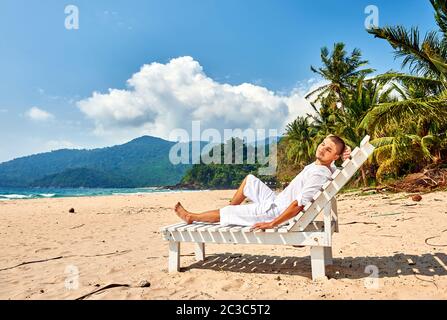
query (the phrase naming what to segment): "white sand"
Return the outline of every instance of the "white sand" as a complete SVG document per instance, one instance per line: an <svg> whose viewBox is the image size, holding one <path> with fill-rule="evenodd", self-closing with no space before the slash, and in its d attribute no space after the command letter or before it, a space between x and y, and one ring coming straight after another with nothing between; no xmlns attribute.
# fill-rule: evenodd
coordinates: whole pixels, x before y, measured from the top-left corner
<svg viewBox="0 0 447 320"><path fill-rule="evenodd" d="M192 212L218 208L227 204L235 190L149 194L143 195L0 201L0 270L25 262L55 258L59 259L29 264L0 271L0 299L74 299L109 284L128 284L132 286L113 288L91 295L89 299L447 299L447 264L446 247L432 245L447 243L447 213L447 192L438 192L425 195L420 203L413 202L405 194L361 196L347 194L339 196L340 233L334 235L334 265L327 268L328 280L313 282L310 278L309 248L296 248L287 246L225 245L207 245L205 262L195 263L192 244L182 244L182 272L173 275L167 272L167 242L163 241L159 230L162 226L179 222L172 209L178 200ZM379 271L378 288L371 287L365 268L369 265L376 265ZM141 280L147 280L151 285L145 289L137 286ZM72 206L76 211L75 215L67 213ZM427 241L430 245L424 243L427 237L436 237Z"/></svg>

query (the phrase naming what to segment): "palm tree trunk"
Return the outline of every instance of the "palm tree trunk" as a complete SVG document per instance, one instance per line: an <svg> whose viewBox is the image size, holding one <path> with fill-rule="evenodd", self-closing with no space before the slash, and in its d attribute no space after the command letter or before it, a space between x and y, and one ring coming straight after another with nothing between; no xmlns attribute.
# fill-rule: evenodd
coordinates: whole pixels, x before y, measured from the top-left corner
<svg viewBox="0 0 447 320"><path fill-rule="evenodd" d="M341 112L344 114L345 113L344 106L344 102L342 96L340 87L337 86L335 89L336 92L339 99Z"/></svg>
<svg viewBox="0 0 447 320"><path fill-rule="evenodd" d="M367 183L367 179L365 169L363 165L362 165L360 169L363 182L365 188L366 187L368 186Z"/></svg>

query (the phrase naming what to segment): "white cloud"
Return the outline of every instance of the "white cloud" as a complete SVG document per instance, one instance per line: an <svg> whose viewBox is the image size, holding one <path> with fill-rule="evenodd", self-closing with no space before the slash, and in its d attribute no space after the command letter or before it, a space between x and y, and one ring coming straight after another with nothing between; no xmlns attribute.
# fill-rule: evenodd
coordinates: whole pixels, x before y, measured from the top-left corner
<svg viewBox="0 0 447 320"><path fill-rule="evenodd" d="M312 110L308 102L304 99L301 91L296 90L287 95L281 95L273 92L264 87L248 83L233 85L218 82L210 78L205 74L201 65L190 56L173 59L166 64L152 63L144 66L127 81L128 88L123 90L119 89L111 89L106 93L94 92L91 97L77 102L78 106L83 113L95 122L95 133L98 135L114 137L118 140L130 139L143 134L158 136L167 139L171 130L175 128L182 128L190 131L192 120L201 120L201 129L214 128L222 132L224 128L233 129L237 128L270 129L277 129L281 134L288 123L299 115L303 115Z"/></svg>
<svg viewBox="0 0 447 320"><path fill-rule="evenodd" d="M0 113L6 113L9 111L7 109L1 108L0 109Z"/></svg>
<svg viewBox="0 0 447 320"><path fill-rule="evenodd" d="M37 107L33 107L27 111L26 114L27 117L34 121L46 121L54 118L54 116L50 113Z"/></svg>
<svg viewBox="0 0 447 320"><path fill-rule="evenodd" d="M52 150L65 149L79 149L80 147L76 145L69 141L65 140L49 140L45 145L46 149Z"/></svg>

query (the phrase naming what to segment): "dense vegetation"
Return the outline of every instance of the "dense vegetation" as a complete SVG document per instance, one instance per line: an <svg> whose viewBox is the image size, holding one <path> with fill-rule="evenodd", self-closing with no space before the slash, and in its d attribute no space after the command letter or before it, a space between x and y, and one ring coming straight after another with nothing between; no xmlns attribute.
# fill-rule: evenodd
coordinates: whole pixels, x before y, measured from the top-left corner
<svg viewBox="0 0 447 320"><path fill-rule="evenodd" d="M305 165L312 160L317 146L326 134L333 133L343 137L348 144L353 147L357 146L364 135L369 134L376 149L372 157L361 169L361 173L356 181L364 185L378 183L397 178L408 173L416 172L428 166L441 166L445 163L447 154L447 13L446 2L441 0L430 0L439 30L429 32L422 38L416 26L409 29L402 26L374 28L367 31L376 37L388 41L394 49L397 58L403 58L402 69L408 68L409 73L390 71L382 75L372 76L374 70L367 67L368 61L362 59L360 49L355 49L348 54L343 43L336 43L331 53L326 47L321 50L322 67L318 68L310 68L329 83L309 93L306 98L310 100L315 112L304 117L299 117L287 126L287 134L278 147L278 171L277 178L281 181L288 181Z"/></svg>
<svg viewBox="0 0 447 320"><path fill-rule="evenodd" d="M220 156L215 163L204 163L202 156L200 164L195 164L185 175L182 180L180 185L184 187L195 188L210 188L214 189L233 188L237 188L246 175L251 173L257 175L264 181L269 184L275 184L276 180L274 176L263 176L258 174L258 168L264 167L256 156L258 152L258 147L265 147L263 154L268 158L270 151L269 144L258 144L254 147L245 143L241 140L237 138L233 138L225 143L215 146L208 154L211 158L216 151ZM235 155L241 155L241 163L237 165Z"/></svg>

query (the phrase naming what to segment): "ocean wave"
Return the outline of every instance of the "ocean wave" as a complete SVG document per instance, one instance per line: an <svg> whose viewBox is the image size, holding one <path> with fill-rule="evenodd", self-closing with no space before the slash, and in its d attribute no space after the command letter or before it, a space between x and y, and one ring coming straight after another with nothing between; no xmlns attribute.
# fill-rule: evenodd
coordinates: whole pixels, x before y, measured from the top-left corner
<svg viewBox="0 0 447 320"><path fill-rule="evenodd" d="M141 195L150 194L153 192L124 192L118 193L120 192L112 192L112 195Z"/></svg>
<svg viewBox="0 0 447 320"><path fill-rule="evenodd" d="M27 199L32 197L32 195L28 195L14 194L10 194L6 195L0 194L0 198L11 199Z"/></svg>
<svg viewBox="0 0 447 320"><path fill-rule="evenodd" d="M57 194L39 194L39 196L47 198L49 198L53 197Z"/></svg>

